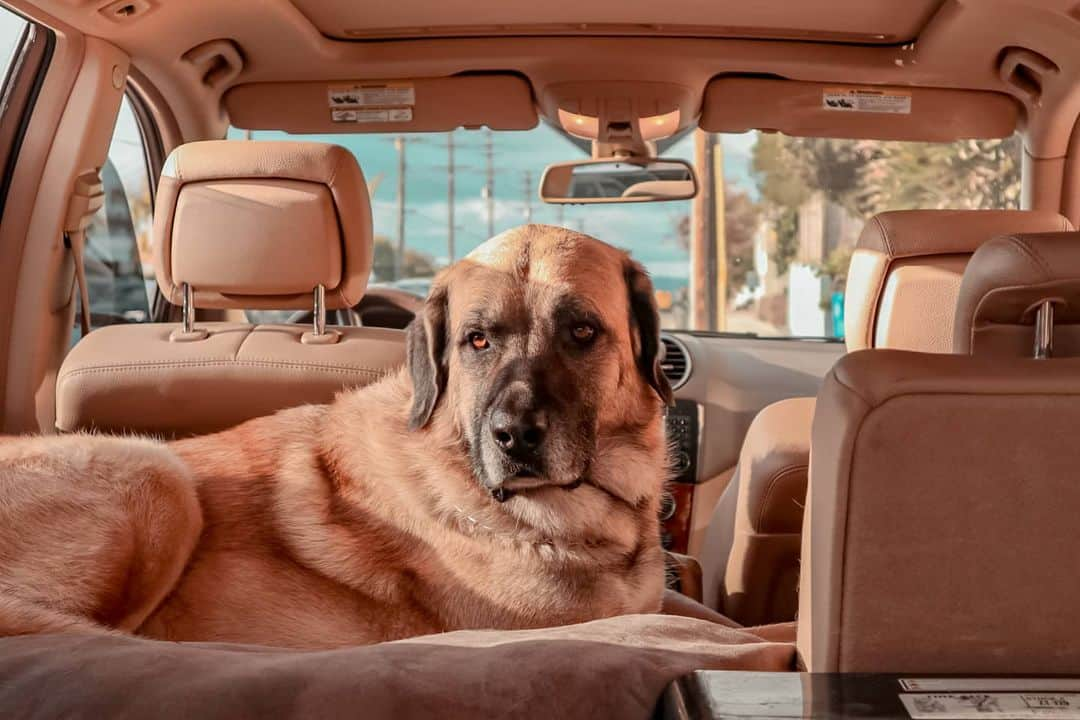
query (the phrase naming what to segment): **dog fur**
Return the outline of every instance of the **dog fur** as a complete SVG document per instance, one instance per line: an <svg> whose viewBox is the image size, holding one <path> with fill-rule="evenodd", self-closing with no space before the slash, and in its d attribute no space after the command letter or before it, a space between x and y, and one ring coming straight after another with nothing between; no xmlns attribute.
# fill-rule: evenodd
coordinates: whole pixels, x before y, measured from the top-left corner
<svg viewBox="0 0 1080 720"><path fill-rule="evenodd" d="M330 405L292 408L213 435L167 443L90 435L0 440L0 634L121 631L170 640L227 641L302 648L346 646L463 628L522 628L573 623L617 614L659 611L665 574L656 513L667 471L661 408L672 394L659 368L659 322L647 274L624 253L576 232L544 226L527 226L496 237L438 276L424 310L408 329L408 367L372 386L343 393ZM527 466L493 449L489 421L496 411L526 408L545 433L543 456Z"/></svg>

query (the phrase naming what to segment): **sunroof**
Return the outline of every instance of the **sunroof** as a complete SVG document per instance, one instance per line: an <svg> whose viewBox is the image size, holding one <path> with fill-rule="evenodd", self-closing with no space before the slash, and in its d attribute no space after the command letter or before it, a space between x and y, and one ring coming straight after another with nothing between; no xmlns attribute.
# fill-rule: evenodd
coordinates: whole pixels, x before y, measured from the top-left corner
<svg viewBox="0 0 1080 720"><path fill-rule="evenodd" d="M575 35L746 38L869 44L897 44L913 41L944 0L798 0L760 0L738 3L721 3L714 0L675 0L663 4L650 0L615 0L583 3L578 0L555 0L543 3L509 3L504 0L470 0L467 11L458 4L414 0L390 3L356 3L349 0L292 0L299 10L326 36L346 40L372 40L425 38Z"/></svg>

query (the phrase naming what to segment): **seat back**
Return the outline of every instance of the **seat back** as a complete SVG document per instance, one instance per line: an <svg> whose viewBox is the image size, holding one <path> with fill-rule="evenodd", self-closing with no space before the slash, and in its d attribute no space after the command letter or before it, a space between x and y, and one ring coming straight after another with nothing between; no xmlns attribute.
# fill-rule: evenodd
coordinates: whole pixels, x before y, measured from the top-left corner
<svg viewBox="0 0 1080 720"><path fill-rule="evenodd" d="M974 252L992 237L1005 233L1036 233L1073 230L1067 218L1051 211L969 210L916 210L879 213L865 225L852 255L845 294L845 340L849 350L887 348L941 353L952 351L954 315L961 279L968 261Z"/></svg>
<svg viewBox="0 0 1080 720"><path fill-rule="evenodd" d="M889 348L948 353L952 348L953 319L963 272L973 252L997 234L1053 231L1071 227L1064 217L1050 211L911 210L881 213L866 224L853 253L844 301L848 349ZM742 623L752 625L792 620L797 603L802 519L810 451L810 427L814 412L814 398L792 398L767 406L756 417L745 438L731 492L720 500L710 526L703 561L705 600Z"/></svg>
<svg viewBox="0 0 1080 720"><path fill-rule="evenodd" d="M352 154L338 146L317 143L217 141L180 146L167 160L161 180L154 226L155 267L160 289L169 300L184 307L184 323L108 326L89 333L68 354L57 378L57 429L66 432L88 429L179 436L213 432L293 405L328 402L342 389L367 385L401 366L404 360L404 333L394 330L352 327L327 329L319 323L326 310L350 307L361 300L373 262L371 212L363 176ZM196 308L254 309L309 309L316 320L311 326L193 322Z"/></svg>
<svg viewBox="0 0 1080 720"><path fill-rule="evenodd" d="M1080 299L1080 233L993 241L974 255L964 277L956 320L957 332L990 321L1012 339L1023 326L1028 337L1029 357L994 351L1015 346L986 343L986 352L949 356L891 351L857 352L842 359L828 375L820 393L813 425L810 487L804 524L798 638L801 661L812 672L1075 673L1080 666L1080 626L1075 619L1076 574L1071 559L1080 534L1074 511L1080 504L1080 485L1075 482L1080 449L1073 437L1080 421L1080 358L1034 359L1035 316L1027 309L1049 299L1071 309ZM986 284L990 277L1003 284L999 294Z"/></svg>
<svg viewBox="0 0 1080 720"><path fill-rule="evenodd" d="M954 342L956 352L970 355L1005 357L1031 357L1035 352L1035 324L1044 303L1048 305L1046 321L1052 328L1048 353L1055 357L1080 356L1080 300L1075 293L1076 278L1080 271L1080 234L1070 232L1031 235L1017 234L998 237L980 248L962 282L958 303Z"/></svg>

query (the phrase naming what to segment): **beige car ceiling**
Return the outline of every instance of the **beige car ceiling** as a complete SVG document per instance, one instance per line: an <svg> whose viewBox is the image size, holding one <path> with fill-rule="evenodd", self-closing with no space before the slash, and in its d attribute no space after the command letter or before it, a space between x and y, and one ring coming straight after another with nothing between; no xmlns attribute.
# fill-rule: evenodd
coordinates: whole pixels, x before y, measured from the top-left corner
<svg viewBox="0 0 1080 720"><path fill-rule="evenodd" d="M1028 151L1036 158L1064 157L1080 98L1080 30L1080 9L1063 0L942 0L821 0L720 3L702 0L662 3L628 0L582 3L568 0L531 4L476 0L465 14L460 6L434 2L355 3L344 0L183 0L129 0L88 2L81 0L10 0L18 10L109 40L131 56L136 75L168 101L184 140L221 136L228 121L220 101L233 86L267 82L384 80L439 77L472 72L506 72L526 77L540 108L550 87L568 83L652 82L682 87L699 110L708 81L726 74L751 74L830 83L909 85L994 91L1011 94L1024 105L1029 125ZM1007 68L1018 47L1029 63L1014 73ZM1033 79L1028 64L1039 70Z"/></svg>

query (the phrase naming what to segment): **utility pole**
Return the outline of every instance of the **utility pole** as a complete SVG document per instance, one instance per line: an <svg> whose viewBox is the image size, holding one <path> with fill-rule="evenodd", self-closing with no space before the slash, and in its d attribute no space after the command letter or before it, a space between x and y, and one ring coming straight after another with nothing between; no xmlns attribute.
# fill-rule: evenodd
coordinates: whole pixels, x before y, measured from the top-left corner
<svg viewBox="0 0 1080 720"><path fill-rule="evenodd" d="M690 298L691 326L697 330L715 330L717 326L716 318L717 304L716 298L717 282L715 216L715 195L713 145L711 134L697 129L694 133L695 151L695 167L699 173L700 187L699 192L692 205Z"/></svg>
<svg viewBox="0 0 1080 720"><path fill-rule="evenodd" d="M403 264L405 249L406 186L406 138L402 135L398 135L393 142L398 154L398 185L397 189L398 211L398 229L397 246L394 259L394 281L402 278Z"/></svg>
<svg viewBox="0 0 1080 720"><path fill-rule="evenodd" d="M458 140L451 131L446 137L447 161L446 165L431 165L431 169L439 169L447 171L447 264L455 262L457 256L456 241L458 231L463 229L456 226L456 176L458 172L475 170L468 165L461 165L456 160L457 150L464 146L466 150L472 150L476 148L463 143L458 143ZM420 142L420 138L412 137L409 142Z"/></svg>
<svg viewBox="0 0 1080 720"><path fill-rule="evenodd" d="M556 204L556 224L559 226L564 226L565 220L565 205L561 204Z"/></svg>
<svg viewBox="0 0 1080 720"><path fill-rule="evenodd" d="M713 198L714 276L711 284L714 289L715 321L713 328L718 331L726 331L728 276L726 237L726 187L723 169L724 157L720 134L711 134L712 150L712 182Z"/></svg>
<svg viewBox="0 0 1080 720"><path fill-rule="evenodd" d="M448 173L447 182L447 208L448 220L447 225L448 231L447 240L448 264L452 264L455 260L455 148L453 131L447 133L447 148L448 160L447 169Z"/></svg>
<svg viewBox="0 0 1080 720"><path fill-rule="evenodd" d="M526 224L532 223L532 215L533 211L532 204L532 173L528 170L523 171L524 195L524 200L525 204L524 211L524 219Z"/></svg>
<svg viewBox="0 0 1080 720"><path fill-rule="evenodd" d="M489 238L495 235L494 177L494 152L493 135L491 129L486 129L485 134L485 146L484 150L486 165L486 182L483 191L483 196L486 201L487 217L487 233Z"/></svg>

